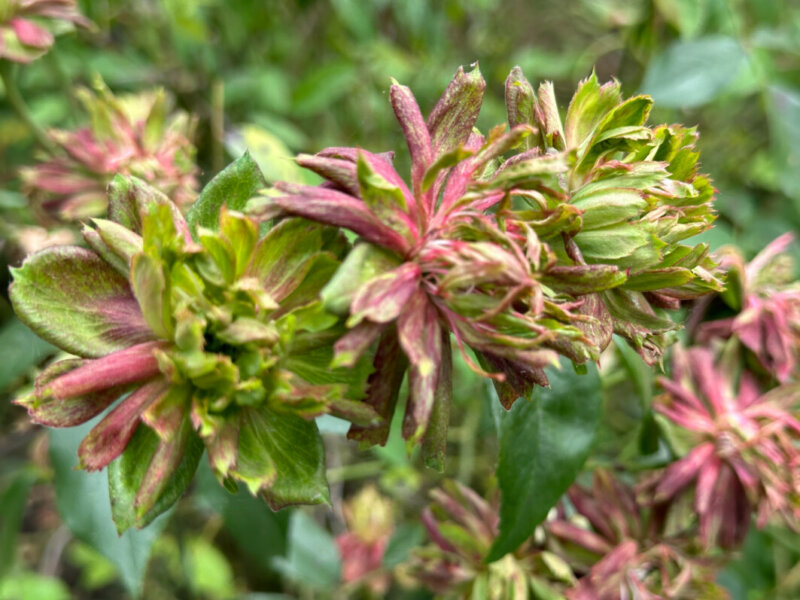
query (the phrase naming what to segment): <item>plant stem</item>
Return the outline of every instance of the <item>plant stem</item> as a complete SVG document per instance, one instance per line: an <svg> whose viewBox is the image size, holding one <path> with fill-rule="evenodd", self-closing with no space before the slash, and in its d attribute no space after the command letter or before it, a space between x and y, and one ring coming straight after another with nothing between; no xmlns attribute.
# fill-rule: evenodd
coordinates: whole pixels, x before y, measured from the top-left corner
<svg viewBox="0 0 800 600"><path fill-rule="evenodd" d="M360 479L377 475L385 469L385 462L378 460L337 467L327 470L327 477L329 482L334 483L356 479Z"/></svg>
<svg viewBox="0 0 800 600"><path fill-rule="evenodd" d="M49 137L46 132L33 118L28 107L15 84L12 69L12 65L9 61L0 60L0 74L5 90L6 99L18 116L25 124L33 135L37 143L46 151L51 154L55 152L55 145Z"/></svg>
<svg viewBox="0 0 800 600"><path fill-rule="evenodd" d="M212 82L211 99L211 126L212 148L212 165L214 172L220 172L224 166L224 83L219 77Z"/></svg>
<svg viewBox="0 0 800 600"><path fill-rule="evenodd" d="M48 52L45 58L48 62L48 65L54 78L57 82L67 100L70 112L69 115L72 125L77 125L80 112L80 107L73 92L71 84L66 74L62 63L57 52Z"/></svg>

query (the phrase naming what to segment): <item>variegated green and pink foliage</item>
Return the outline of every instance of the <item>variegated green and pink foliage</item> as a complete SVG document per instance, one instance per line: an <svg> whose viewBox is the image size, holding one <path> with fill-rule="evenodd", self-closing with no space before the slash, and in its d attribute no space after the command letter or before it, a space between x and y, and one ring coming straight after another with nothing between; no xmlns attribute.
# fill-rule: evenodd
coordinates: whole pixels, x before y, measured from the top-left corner
<svg viewBox="0 0 800 600"><path fill-rule="evenodd" d="M92 470L110 466L111 501L118 526L143 525L167 508L186 489L204 447L217 478L229 488L239 481L276 507L327 500L322 442L312 418L327 412L351 421L350 438L369 444L385 444L403 378L408 374L409 394L403 425L404 438L422 445L427 464L443 467L452 391L451 335L473 370L492 379L505 407L548 381L543 368L558 364L559 353L578 363L597 359L615 331L625 336L649 359L659 358L665 332L677 326L662 311L719 286L704 247L677 243L711 225L712 188L696 171L695 134L675 126L653 129L644 126L650 101L644 97L622 101L617 83L600 86L593 76L581 84L562 128L549 85L536 96L518 72L512 72L507 91L511 128L496 127L485 137L474 131L485 85L477 68L468 74L460 69L426 121L409 89L394 83L390 97L413 159L409 186L392 167L392 154L334 147L297 161L328 179L320 187L282 183L250 204L263 226L238 211L265 184L246 156L212 181L184 219L177 203L136 177L117 176L110 187L108 219L95 219L82 230L88 249L75 246L48 249L31 256L14 274L11 297L19 317L43 338L77 357L55 363L39 377L31 394L19 400L39 424L69 427L89 420L119 401L94 428L80 448L81 465ZM97 108L98 123L119 113L109 99ZM339 229L357 234L352 245ZM150 116L139 133L150 131Z"/></svg>
<svg viewBox="0 0 800 600"><path fill-rule="evenodd" d="M691 532L666 521L664 513L637 502L634 489L606 470L597 468L591 488L575 483L568 492L569 504L563 502L549 519L514 551L493 562L485 560L498 533L499 516L496 503L482 498L471 489L450 480L430 492L432 503L422 511L422 519L431 543L413 551L407 569L407 575L447 598L586 600L685 598L724 599L728 595L713 579L721 561L696 542Z"/></svg>
<svg viewBox="0 0 800 600"><path fill-rule="evenodd" d="M108 202L107 187L116 174L130 175L143 180L168 196L178 206L185 210L197 197L198 187L194 143L195 119L182 111L171 109L171 100L162 88L133 95L115 96L102 80L97 79L93 91L82 87L77 92L89 120L88 125L73 131L53 129L47 133L57 149L56 153L38 164L20 170L24 190L39 214L39 219L49 224L52 220L73 221L106 215Z"/></svg>
<svg viewBox="0 0 800 600"><path fill-rule="evenodd" d="M217 230L198 228L194 238L175 204L140 180L118 176L110 188L109 219L94 219L82 232L90 249L74 246L50 248L31 256L15 273L10 293L17 315L43 338L77 357L56 362L39 376L31 393L17 400L38 423L56 427L74 426L93 418L120 399L79 446L80 466L90 470L111 467L112 499L119 528L145 524L165 509L163 498L177 499L190 481L204 444L214 473L227 488L243 482L253 494L260 494L275 508L297 503L318 503L328 500L322 441L312 417L328 412L368 426L378 418L369 406L360 402L362 370L328 369L339 319L322 311L317 293L336 268L339 240L334 231L306 221L286 219L259 239L257 224L242 214L222 209ZM125 490L114 489L117 480Z"/></svg>
<svg viewBox="0 0 800 600"><path fill-rule="evenodd" d="M494 178L515 183L512 218L519 228L532 228L553 253L556 265L582 265L588 275L580 281L569 275L553 285L556 290L576 295L590 294L592 311L599 325L591 337L602 349L613 332L625 337L650 364L661 357L666 343L664 334L677 326L660 309L678 309L680 302L723 289L706 244L687 245L681 242L710 228L715 217L712 208L714 190L707 176L698 173L697 130L676 125L646 126L653 101L648 95L623 99L618 81L600 85L594 74L581 83L569 106L562 126L552 84L541 84L537 94L518 68L513 69L506 83L506 98L510 124L527 123L536 126L539 135L528 138L529 148L506 162Z"/></svg>
<svg viewBox="0 0 800 600"><path fill-rule="evenodd" d="M350 332L336 343L336 362L347 366L378 340L375 368L366 399L387 422L370 428L352 427L349 437L370 443L384 443L407 361L410 387L403 432L407 440L424 440L429 464L441 466L451 394L450 333L475 371L492 378L506 408L536 385L548 385L543 369L563 354L577 363L597 359L615 331L629 340L650 363L660 358L666 343L665 334L677 327L663 310L678 308L680 302L721 288L705 245L690 246L678 243L711 227L713 190L708 179L697 173L696 132L677 126L650 128L645 125L652 101L644 96L623 101L618 83L600 85L594 75L581 83L562 126L550 83L541 86L538 97L517 68L509 76L506 93L511 128L499 126L484 137L474 130L486 86L477 67L471 73L459 70L426 121L409 89L396 83L391 88L391 103L406 138L412 161L410 185L391 167L391 154L375 154L359 148L328 148L315 155L301 155L297 162L328 179L320 186L280 184L252 206L265 218L293 215L348 229L361 238L322 295L331 311L347 315ZM480 363L473 364L467 346Z"/></svg>

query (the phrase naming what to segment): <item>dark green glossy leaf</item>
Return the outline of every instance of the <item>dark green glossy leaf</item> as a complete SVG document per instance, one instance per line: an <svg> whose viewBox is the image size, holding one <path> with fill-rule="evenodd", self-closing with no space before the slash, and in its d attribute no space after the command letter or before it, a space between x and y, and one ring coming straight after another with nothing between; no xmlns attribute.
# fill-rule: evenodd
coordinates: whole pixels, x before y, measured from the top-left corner
<svg viewBox="0 0 800 600"><path fill-rule="evenodd" d="M528 538L574 480L587 457L601 416L601 385L597 368L591 364L586 375L575 375L568 360L562 359L561 370L548 370L551 389L535 388L530 401L520 400L514 404L511 410L500 418L500 452L497 472L501 498L499 533L485 561L492 562L514 550Z"/></svg>

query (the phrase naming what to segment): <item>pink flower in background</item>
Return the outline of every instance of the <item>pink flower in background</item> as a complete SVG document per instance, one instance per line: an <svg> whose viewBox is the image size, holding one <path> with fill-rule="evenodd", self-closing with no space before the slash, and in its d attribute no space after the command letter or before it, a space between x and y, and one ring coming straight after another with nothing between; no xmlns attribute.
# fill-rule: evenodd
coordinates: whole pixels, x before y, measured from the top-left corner
<svg viewBox="0 0 800 600"><path fill-rule="evenodd" d="M84 90L80 90L80 97L91 119L90 126L74 131L55 130L49 133L63 153L37 165L21 170L25 190L45 218L52 217L69 221L105 215L107 205L107 187L115 174L132 175L138 177L168 196L180 207L188 206L197 196L197 168L194 161L195 149L192 142L195 126L194 119L179 111L169 112L167 95L161 90L132 96L115 97L103 82L97 82L97 94Z"/></svg>
<svg viewBox="0 0 800 600"><path fill-rule="evenodd" d="M393 518L394 506L390 500L382 496L374 486L368 484L342 507L348 531L336 537L342 561L342 579L344 583L362 582L376 593L385 592L390 582L387 573L381 571L385 551L394 527Z"/></svg>
<svg viewBox="0 0 800 600"><path fill-rule="evenodd" d="M637 503L634 490L607 471L599 469L594 472L593 486L587 489L575 483L567 493L575 512L582 519L568 518L563 509L559 518L545 524L551 540L576 573L582 575L576 585L566 592L567 600L617 600L621 598L640 598L644 600L663 598L711 598L722 597L713 583L709 566L687 551L691 539L665 534L663 514Z"/></svg>
<svg viewBox="0 0 800 600"><path fill-rule="evenodd" d="M0 5L0 58L21 63L28 63L46 53L54 42L54 35L47 29L39 23L45 20L65 21L84 27L91 27L91 22L79 13L75 0L4 0Z"/></svg>
<svg viewBox="0 0 800 600"><path fill-rule="evenodd" d="M800 525L800 480L797 476L800 465L800 423L792 409L800 400L800 383L785 384L762 395L753 376L747 371L742 372L736 393L733 388L735 377L720 366L715 366L711 351L704 348L692 348L686 351L676 350L672 380L661 378L660 383L667 392L656 400L655 409L676 424L690 432L696 445L684 457L672 464L652 486L656 504L677 498L692 482L696 485L694 503L699 519L700 535L708 545L715 542L726 548L740 544L747 533L752 510L757 510L759 527L774 515L780 516L789 526L797 529Z"/></svg>
<svg viewBox="0 0 800 600"><path fill-rule="evenodd" d="M742 255L734 248L723 250L720 254L722 265L729 273L729 291L726 297L740 313L736 317L704 323L697 334L701 340L708 340L714 337L736 337L757 356L762 365L781 383L796 378L800 357L800 285L792 279L792 269L791 258L784 252L794 239L793 233L786 233L773 241L749 263L745 265Z"/></svg>

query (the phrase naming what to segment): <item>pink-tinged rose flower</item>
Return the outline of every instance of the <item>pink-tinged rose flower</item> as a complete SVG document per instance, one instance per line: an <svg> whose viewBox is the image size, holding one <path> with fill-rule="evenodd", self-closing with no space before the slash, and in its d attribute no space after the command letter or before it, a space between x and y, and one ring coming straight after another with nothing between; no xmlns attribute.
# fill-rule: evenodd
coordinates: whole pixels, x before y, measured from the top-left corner
<svg viewBox="0 0 800 600"><path fill-rule="evenodd" d="M329 148L313 156L301 155L297 162L328 179L321 187L281 184L253 207L265 217L294 215L348 229L362 238L323 294L330 309L348 315L349 333L336 343L336 365L349 365L376 341L378 345L367 401L389 422L407 364L410 392L403 427L404 438L422 442L428 464L442 468L452 386L450 333L463 352L468 345L478 357L479 366L465 353L468 363L479 373L493 378L507 407L519 397L528 395L533 385L547 383L543 368L557 361L557 351L579 362L597 358L598 348L576 324L591 324L597 320L589 311L581 312L584 302L545 287L574 279L576 285L594 279L607 286L623 275L614 267L594 269L575 267L549 272L550 254L529 227L506 228L498 212L509 199L509 183L494 184L486 176L500 158L534 132L528 125L493 129L486 138L473 131L482 100L485 84L477 68L468 74L460 69L426 121L409 88L395 83L390 90L392 106L405 135L411 157L410 186L392 167L391 156L354 148ZM388 425L351 429L349 437L370 443L386 443Z"/></svg>
<svg viewBox="0 0 800 600"><path fill-rule="evenodd" d="M163 90L123 97L115 97L102 82L98 82L96 94L83 89L80 96L91 119L91 125L75 131L53 130L50 136L62 153L37 165L20 170L24 190L33 201L43 221L54 219L77 220L105 215L107 207L107 187L115 174L136 176L167 195L180 207L184 208L197 197L197 168L194 162L195 149L193 143L195 121L183 112L169 112L167 97Z"/></svg>
<svg viewBox="0 0 800 600"><path fill-rule="evenodd" d="M393 521L393 506L391 501L381 495L374 486L368 485L345 503L343 510L347 531L336 538L342 561L342 581L347 584L361 583L369 588L375 594L386 592L390 583L389 574L381 571L385 551L394 528Z"/></svg>
<svg viewBox="0 0 800 600"><path fill-rule="evenodd" d="M657 398L654 409L690 433L694 446L685 456L671 465L647 486L656 504L669 502L691 488L694 492L694 504L698 517L700 535L705 542L728 548L738 546L746 535L753 510L758 514L758 525L762 526L774 515L794 529L800 529L800 479L797 475L800 464L800 424L795 411L800 398L800 383L788 383L762 394L751 372L743 371L736 386L734 373L726 371L722 365L715 365L711 350L696 347L683 351L676 348L672 379L660 378L660 384L667 392Z"/></svg>
<svg viewBox="0 0 800 600"><path fill-rule="evenodd" d="M595 471L593 486L587 489L575 483L567 493L575 512L569 519L562 508L559 518L544 524L555 551L562 555L581 577L575 586L566 592L567 600L617 600L624 598L651 600L666 598L727 598L725 594L715 586L710 562L691 554L691 538L666 535L663 514L637 503L634 490L607 471L600 469Z"/></svg>
<svg viewBox="0 0 800 600"><path fill-rule="evenodd" d="M723 296L739 314L733 317L704 323L698 328L698 340L705 342L716 337L726 338L734 336L757 356L763 367L776 379L781 382L797 379L800 362L800 283L793 278L791 257L784 252L794 239L793 233L786 233L773 241L747 265L737 249L730 247L721 250L719 254L721 265L728 270L729 278L728 290Z"/></svg>
<svg viewBox="0 0 800 600"><path fill-rule="evenodd" d="M414 551L408 566L408 574L430 590L447 598L487 598L494 600L509 598L529 598L529 590L534 589L549 598L561 598L560 591L576 580L567 564L555 554L535 547L533 540L529 540L515 551L494 562L486 564L485 560L498 534L499 516L497 502L489 503L471 489L453 481L446 481L441 487L431 491L432 504L422 512L422 519L432 544Z"/></svg>
<svg viewBox="0 0 800 600"><path fill-rule="evenodd" d="M43 25L48 21L62 21L83 27L91 27L91 22L80 14L75 0L0 0L0 58L21 63L28 63L46 53L54 42L54 35Z"/></svg>
<svg viewBox="0 0 800 600"><path fill-rule="evenodd" d="M52 247L31 255L14 273L10 296L18 317L44 339L79 358L57 361L38 377L31 393L17 400L37 423L57 428L79 425L112 407L79 445L79 465L89 470L103 469L124 456L129 445L149 439L149 452L134 447L137 464L131 501L120 527L145 524L176 501L189 482L204 445L212 469L223 485L234 489L239 482L277 508L296 503L316 504L328 501L323 444L312 417L328 412L366 426L379 419L371 408L357 400L363 372L326 369L333 353L328 350L338 331L325 331L339 321L319 309L318 290L339 262L324 248L325 240L321 226L297 219L286 219L259 239L257 223L237 212L222 210L216 231L198 227L196 242L176 205L140 180L118 176L110 187L109 219L94 219L82 232L90 249L74 246ZM189 471L180 476L183 488L160 500L180 471Z"/></svg>

